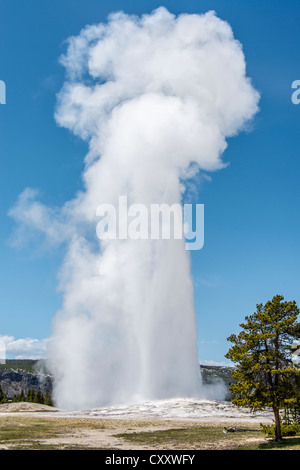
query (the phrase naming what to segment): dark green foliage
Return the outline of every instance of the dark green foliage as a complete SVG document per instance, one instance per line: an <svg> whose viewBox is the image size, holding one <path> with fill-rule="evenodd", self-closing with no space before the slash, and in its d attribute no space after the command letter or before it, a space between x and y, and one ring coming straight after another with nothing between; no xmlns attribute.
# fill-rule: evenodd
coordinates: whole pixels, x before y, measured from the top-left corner
<svg viewBox="0 0 300 470"><path fill-rule="evenodd" d="M26 401L29 402L34 402L35 400L35 393L34 389L29 389L26 396Z"/></svg>
<svg viewBox="0 0 300 470"><path fill-rule="evenodd" d="M26 397L23 390L22 390L20 394L14 396L13 400L11 401L16 402L29 402L43 404L50 406L53 406L53 404L51 396L49 392L48 392L44 395L39 389L36 394L34 390L35 389L29 389L27 392Z"/></svg>
<svg viewBox="0 0 300 470"><path fill-rule="evenodd" d="M51 395L49 392L46 392L44 399L44 404L49 406L53 406L53 403Z"/></svg>
<svg viewBox="0 0 300 470"><path fill-rule="evenodd" d="M0 403L5 403L7 402L7 398L2 389L1 384L0 387Z"/></svg>
<svg viewBox="0 0 300 470"><path fill-rule="evenodd" d="M242 331L237 335L232 335L227 339L234 344L225 356L237 365L233 373L233 380L236 382L229 387L233 395L233 403L239 406L247 406L255 409L269 407L273 409L275 420L275 439L281 439L279 410L290 403L294 403L299 393L300 369L292 363L291 345L299 332L299 325L297 321L299 310L295 302L284 302L282 296L278 295L264 305L258 303L256 312L252 315L245 317L245 322L240 325Z"/></svg>
<svg viewBox="0 0 300 470"><path fill-rule="evenodd" d="M24 370L28 372L35 372L36 365L40 361L28 359L7 359L4 364L0 364L0 369L11 369L18 370L16 369Z"/></svg>
<svg viewBox="0 0 300 470"><path fill-rule="evenodd" d="M36 393L35 397L34 402L37 403L43 404L44 402L44 397L41 391L40 390Z"/></svg>
<svg viewBox="0 0 300 470"><path fill-rule="evenodd" d="M290 436L299 436L300 434L300 422L293 422L295 423L287 424L283 423L281 426L281 432L283 437ZM275 437L275 425L265 425L261 424L261 428L262 430L267 436L272 438Z"/></svg>

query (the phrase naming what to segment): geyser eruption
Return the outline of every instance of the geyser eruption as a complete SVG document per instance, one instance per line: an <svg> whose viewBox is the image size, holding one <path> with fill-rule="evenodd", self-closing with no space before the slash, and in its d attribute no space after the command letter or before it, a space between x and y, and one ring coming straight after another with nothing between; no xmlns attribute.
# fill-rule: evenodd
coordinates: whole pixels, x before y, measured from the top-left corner
<svg viewBox="0 0 300 470"><path fill-rule="evenodd" d="M60 276L60 287L64 293L62 309L55 317L49 359L55 378L55 399L58 407L79 409L144 399L201 396L201 382L197 353L192 281L190 273L189 255L182 240L121 239L99 241L96 236L96 211L99 204L109 203L118 206L119 196L127 196L128 202L146 205L182 203L184 183L194 170L214 171L223 167L221 156L226 147L226 138L235 135L257 111L258 96L245 73L245 61L240 43L234 39L231 27L212 12L202 15L181 14L177 18L162 7L140 18L119 12L111 15L106 23L85 27L77 37L70 38L67 51L61 60L66 69L66 81L58 97L56 121L89 143L89 151L86 157L83 178L84 189L60 209L49 209L37 201L31 189L25 191L12 211L13 216L22 224L34 226L56 241L64 240L68 245Z"/></svg>

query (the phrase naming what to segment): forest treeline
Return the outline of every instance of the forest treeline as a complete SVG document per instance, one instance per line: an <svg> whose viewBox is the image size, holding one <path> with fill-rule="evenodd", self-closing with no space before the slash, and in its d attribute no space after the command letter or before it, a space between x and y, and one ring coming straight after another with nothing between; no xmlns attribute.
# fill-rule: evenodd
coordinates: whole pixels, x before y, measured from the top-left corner
<svg viewBox="0 0 300 470"><path fill-rule="evenodd" d="M13 398L8 398L8 397L3 391L1 385L0 386L0 403L2 404L10 402L28 402L42 404L50 406L53 406L53 403L51 395L48 391L44 395L39 389L37 392L33 389L29 389L26 393L22 390L19 394L13 396Z"/></svg>

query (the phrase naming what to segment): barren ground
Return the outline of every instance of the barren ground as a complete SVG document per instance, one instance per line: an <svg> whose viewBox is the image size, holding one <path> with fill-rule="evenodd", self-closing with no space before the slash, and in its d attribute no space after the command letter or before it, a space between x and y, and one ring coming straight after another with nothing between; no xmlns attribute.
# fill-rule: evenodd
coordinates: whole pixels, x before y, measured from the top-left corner
<svg viewBox="0 0 300 470"><path fill-rule="evenodd" d="M189 450L228 449L237 448L243 445L264 443L267 438L260 432L252 431L260 428L260 422L271 423L270 415L249 416L229 417L224 413L200 416L196 418L174 417L171 412L171 417L155 415L151 417L137 411L118 415L118 409L114 414L113 409L105 415L101 410L78 412L64 412L48 406L31 403L11 403L0 406L0 449L93 449L128 450L169 450L180 449ZM247 428L247 432L224 433L224 426L232 426Z"/></svg>

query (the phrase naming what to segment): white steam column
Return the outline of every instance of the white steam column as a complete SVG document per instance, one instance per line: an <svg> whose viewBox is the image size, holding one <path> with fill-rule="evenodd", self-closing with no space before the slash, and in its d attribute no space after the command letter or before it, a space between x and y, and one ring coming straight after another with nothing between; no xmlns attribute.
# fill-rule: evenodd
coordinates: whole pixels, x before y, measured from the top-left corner
<svg viewBox="0 0 300 470"><path fill-rule="evenodd" d="M129 204L181 203L184 182L191 169L214 171L223 168L221 156L227 145L226 138L237 134L257 111L258 95L246 75L245 61L241 45L234 39L231 27L212 12L202 15L183 14L177 17L161 7L152 13L141 17L129 16L121 12L110 15L107 22L85 27L77 37L70 38L67 52L61 60L66 69L66 81L58 97L56 122L89 143L83 175L84 189L58 210L44 212L50 217L58 213L58 221L50 220L48 234L62 237L67 244L67 250L60 274L60 287L63 292L63 306L55 318L49 358L55 379L55 399L58 407L80 409L147 399L202 396L197 352L195 318L189 256L182 240L137 240L123 239L99 241L96 236L96 210L99 205L107 203L118 205L119 196L127 196ZM23 195L19 203L24 205L26 220L30 222L30 201Z"/></svg>

